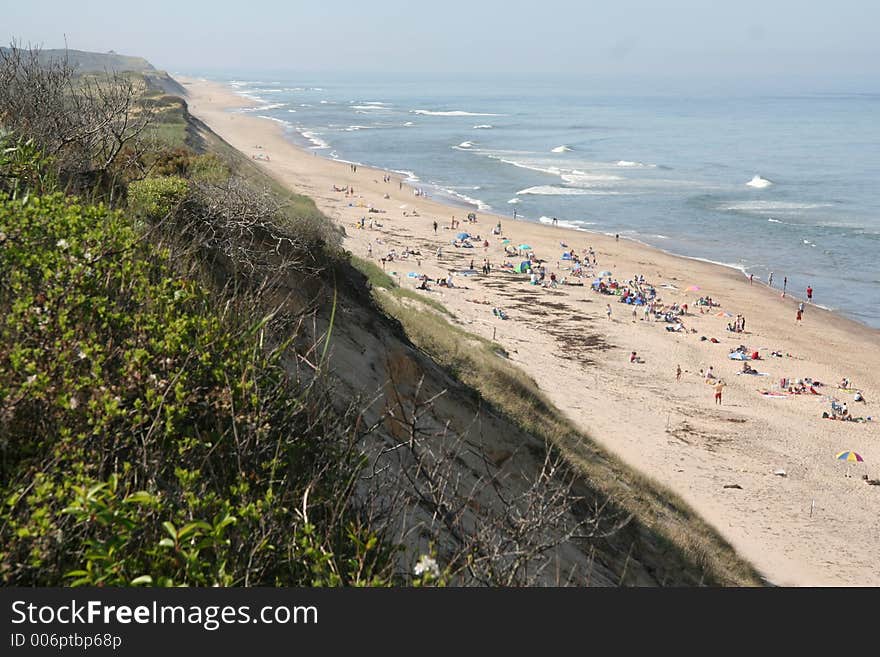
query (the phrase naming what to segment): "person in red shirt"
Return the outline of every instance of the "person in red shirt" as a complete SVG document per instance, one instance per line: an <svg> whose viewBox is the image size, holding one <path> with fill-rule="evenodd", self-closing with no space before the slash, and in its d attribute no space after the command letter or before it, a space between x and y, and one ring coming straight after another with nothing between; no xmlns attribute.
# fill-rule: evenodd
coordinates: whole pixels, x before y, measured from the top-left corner
<svg viewBox="0 0 880 657"><path fill-rule="evenodd" d="M808 286L806 289L807 299L811 303L812 299L813 290L811 286Z"/></svg>

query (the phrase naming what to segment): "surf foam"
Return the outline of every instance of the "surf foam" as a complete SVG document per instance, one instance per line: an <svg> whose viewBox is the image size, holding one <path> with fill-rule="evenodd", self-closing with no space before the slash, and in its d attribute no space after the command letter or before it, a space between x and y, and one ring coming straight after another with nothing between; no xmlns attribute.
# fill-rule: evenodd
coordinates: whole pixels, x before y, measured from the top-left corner
<svg viewBox="0 0 880 657"><path fill-rule="evenodd" d="M411 110L411 113L419 115L443 117L453 117L476 116L500 116L502 115L491 113L484 113L470 112L458 110L444 111L427 110L421 109L414 110Z"/></svg>
<svg viewBox="0 0 880 657"><path fill-rule="evenodd" d="M763 178L759 175L755 175L749 182L745 183L746 185L757 189L761 189L769 187L774 183L767 179Z"/></svg>

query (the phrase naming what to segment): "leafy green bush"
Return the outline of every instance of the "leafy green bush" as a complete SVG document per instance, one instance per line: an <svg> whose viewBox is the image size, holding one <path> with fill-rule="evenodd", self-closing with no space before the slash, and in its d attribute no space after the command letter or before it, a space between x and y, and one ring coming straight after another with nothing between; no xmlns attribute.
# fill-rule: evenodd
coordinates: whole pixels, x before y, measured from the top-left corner
<svg viewBox="0 0 880 657"><path fill-rule="evenodd" d="M57 177L52 170L51 164L52 160L42 154L31 139L15 138L11 135L1 135L0 140L0 192L5 192L13 199L25 196L30 193L42 194L54 191L57 187Z"/></svg>
<svg viewBox="0 0 880 657"><path fill-rule="evenodd" d="M264 319L250 319L246 300L229 298L228 313L204 287L174 271L167 253L143 237L121 213L58 195L0 202L0 387L0 581L8 585L235 585L386 584L392 556L382 541L360 522L346 504L358 463L350 446L355 439L356 412L338 413L318 381L306 385L291 381L286 366L290 344L263 349Z"/></svg>
<svg viewBox="0 0 880 657"><path fill-rule="evenodd" d="M168 216L185 198L189 187L188 182L182 178L174 176L160 176L132 182L128 188L128 203L130 212L138 218L158 220Z"/></svg>
<svg viewBox="0 0 880 657"><path fill-rule="evenodd" d="M211 152L191 158L189 168L189 176L194 180L217 184L228 179L231 174L229 167L218 157Z"/></svg>

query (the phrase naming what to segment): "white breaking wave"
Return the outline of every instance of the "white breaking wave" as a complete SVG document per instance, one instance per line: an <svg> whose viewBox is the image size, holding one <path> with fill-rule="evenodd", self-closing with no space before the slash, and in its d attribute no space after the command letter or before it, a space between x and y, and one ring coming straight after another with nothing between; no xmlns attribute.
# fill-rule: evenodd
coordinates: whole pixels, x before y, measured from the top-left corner
<svg viewBox="0 0 880 657"><path fill-rule="evenodd" d="M517 204L521 202L521 199L517 198L513 198L507 201L508 204Z"/></svg>
<svg viewBox="0 0 880 657"><path fill-rule="evenodd" d="M494 127L493 125L487 124L480 124L482 125L477 125L473 126L473 129L493 129Z"/></svg>
<svg viewBox="0 0 880 657"><path fill-rule="evenodd" d="M559 168L554 166L544 167L523 162L519 162L514 160L509 160L497 155L489 155L488 157L516 167L559 176L563 173Z"/></svg>
<svg viewBox="0 0 880 657"><path fill-rule="evenodd" d="M491 210L491 206L479 199L476 199L452 189L444 189L444 191L453 196L460 199L482 211L487 211Z"/></svg>
<svg viewBox="0 0 880 657"><path fill-rule="evenodd" d="M616 166L620 167L629 168L656 168L657 164L647 164L640 162L634 161L620 160L616 162Z"/></svg>
<svg viewBox="0 0 880 657"><path fill-rule="evenodd" d="M599 186L605 186L623 180L621 177L609 174L590 174L578 171L571 174L561 175L562 180L569 184L579 187L585 187L589 188Z"/></svg>
<svg viewBox="0 0 880 657"><path fill-rule="evenodd" d="M258 118L262 118L279 123L287 127L292 127L292 124L288 121L274 117L269 116L265 115L258 115Z"/></svg>
<svg viewBox="0 0 880 657"><path fill-rule="evenodd" d="M294 109L288 109L287 111L290 113L296 113L296 110Z"/></svg>
<svg viewBox="0 0 880 657"><path fill-rule="evenodd" d="M256 107L248 108L244 108L240 111L245 112L252 112L263 111L285 107L288 104L284 103L273 103Z"/></svg>
<svg viewBox="0 0 880 657"><path fill-rule="evenodd" d="M374 129L376 127L374 126L352 125L345 128L344 127L344 131L349 132L357 131L362 130Z"/></svg>
<svg viewBox="0 0 880 657"><path fill-rule="evenodd" d="M831 204L815 203L806 203L775 201L749 201L721 206L717 209L724 211L733 211L762 214L767 212L797 214L801 211L827 207L831 207Z"/></svg>
<svg viewBox="0 0 880 657"><path fill-rule="evenodd" d="M551 152L556 153L561 153L568 152L572 151L572 148L566 145L561 145L551 149Z"/></svg>
<svg viewBox="0 0 880 657"><path fill-rule="evenodd" d="M763 178L759 175L755 175L749 182L745 183L748 186L759 189L766 188L774 184L773 182L767 179Z"/></svg>
<svg viewBox="0 0 880 657"><path fill-rule="evenodd" d="M460 143L456 148L464 150L471 149L474 145L474 143L470 141L465 141L461 143Z"/></svg>
<svg viewBox="0 0 880 657"><path fill-rule="evenodd" d="M310 148L317 149L329 149L330 145L325 141L319 137L316 133L309 131L302 131L301 134L308 140L313 144Z"/></svg>
<svg viewBox="0 0 880 657"><path fill-rule="evenodd" d="M409 121L402 124L406 127L410 127L415 125L413 122Z"/></svg>
<svg viewBox="0 0 880 657"><path fill-rule="evenodd" d="M500 116L502 115L491 113L477 113L458 110L446 111L439 111L418 109L416 110L411 110L411 113L420 115L450 117L477 116Z"/></svg>
<svg viewBox="0 0 880 657"><path fill-rule="evenodd" d="M418 176L414 172L406 170L392 170L393 172L401 174L406 176L405 182L419 182L420 180Z"/></svg>
<svg viewBox="0 0 880 657"><path fill-rule="evenodd" d="M556 225L562 227L578 230L587 230L582 226L589 225L593 225L595 222L575 222L557 219ZM553 225L553 220L551 217L541 216L538 221L545 224Z"/></svg>
<svg viewBox="0 0 880 657"><path fill-rule="evenodd" d="M527 195L541 195L554 196L577 195L618 195L619 192L612 191L565 187L545 185L526 188L515 193L520 196Z"/></svg>
<svg viewBox="0 0 880 657"><path fill-rule="evenodd" d="M363 105L350 105L350 107L357 110L370 111L388 111L389 108L377 105L369 104Z"/></svg>

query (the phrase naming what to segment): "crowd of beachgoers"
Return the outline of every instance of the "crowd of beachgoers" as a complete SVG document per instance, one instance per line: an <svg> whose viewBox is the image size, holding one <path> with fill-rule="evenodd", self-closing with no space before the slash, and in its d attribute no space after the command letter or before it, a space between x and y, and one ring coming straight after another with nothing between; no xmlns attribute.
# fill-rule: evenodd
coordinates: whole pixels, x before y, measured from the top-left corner
<svg viewBox="0 0 880 657"><path fill-rule="evenodd" d="M450 289L472 289L462 282L463 277L500 275L509 277L521 284L547 289L569 286L584 287L610 300L605 305L605 315L609 320L620 313L634 322L662 322L667 332L692 334L701 341L721 343L717 337L698 334L698 329L687 326L692 313L714 315L726 321L725 332L747 335L745 314L726 312L719 301L708 295L696 295L700 288L694 284L684 290L695 294L692 302L664 301L663 291L681 291L669 282L650 282L642 272L625 278L601 267L596 251L589 243L578 249L563 241L559 242L560 255L542 258L529 244L520 243L505 234L501 219L497 221L487 236L480 235L478 214L470 212L463 221L470 227L466 230L462 228L462 220L452 216L448 223L429 218L435 235L442 229L454 233L448 247L438 246L433 255L438 264L445 252L463 256L466 265L447 267L447 275L434 278L420 271L424 257L420 249L389 247L381 235L382 224L374 219L367 219L366 214L386 211L364 204L365 213L353 227L380 232L368 242L368 257L375 257L384 268L394 262L415 263L416 271L406 273L414 289L430 292L434 286ZM823 406L816 409L826 419L856 422L871 422L871 415L854 415L847 402L868 406L863 391L844 376L837 385L831 386L808 376L780 378L777 382L756 386L756 392L765 397L782 398L791 395L814 395L821 398ZM728 354L728 359L742 362L742 367L731 375L761 377L770 375L757 369L751 363L771 358L792 357L780 350L766 350L766 357L757 349L741 345ZM726 382L711 365L698 373L711 387L716 405L721 403ZM798 304L795 322L801 323L808 304L812 304L813 288L805 289L806 301ZM506 321L510 316L504 307L492 307L493 316ZM354 197L353 187L333 185L332 190ZM629 362L636 364L645 362L636 349L629 352ZM676 380L682 379L681 363L669 364ZM403 209L403 217L420 217L417 211ZM474 252L480 253L482 261L479 269L475 268ZM786 276L781 292L782 298L788 294ZM625 306L616 312L611 303ZM388 184L393 179L390 175L382 179ZM749 276L749 283L754 285L754 276ZM766 284L772 287L772 277Z"/></svg>

